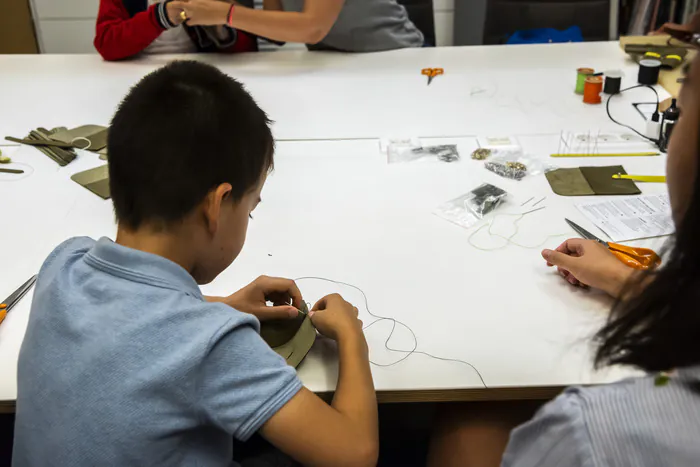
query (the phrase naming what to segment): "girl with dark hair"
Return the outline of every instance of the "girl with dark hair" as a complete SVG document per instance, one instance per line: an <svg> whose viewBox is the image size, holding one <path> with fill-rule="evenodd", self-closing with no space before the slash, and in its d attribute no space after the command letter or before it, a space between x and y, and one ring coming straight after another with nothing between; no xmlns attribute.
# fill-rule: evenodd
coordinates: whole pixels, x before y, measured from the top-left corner
<svg viewBox="0 0 700 467"><path fill-rule="evenodd" d="M700 465L700 117L700 55L692 64L679 97L681 116L672 134L667 161L667 181L676 229L675 238L664 254L665 264L654 272L638 273L619 262L605 247L593 241L570 239L555 250L544 250L542 254L548 265L556 267L570 284L602 289L617 299L607 323L597 334L596 366L623 364L643 370L646 375L603 386L570 388L540 409L535 416L512 432L504 454L502 449L507 440L504 412L476 420L475 413L464 410L445 418L433 438L429 464L442 467L459 466L547 467L560 466L574 467L623 466L648 467L695 467ZM668 30L675 36L697 44L700 36L681 31Z"/></svg>

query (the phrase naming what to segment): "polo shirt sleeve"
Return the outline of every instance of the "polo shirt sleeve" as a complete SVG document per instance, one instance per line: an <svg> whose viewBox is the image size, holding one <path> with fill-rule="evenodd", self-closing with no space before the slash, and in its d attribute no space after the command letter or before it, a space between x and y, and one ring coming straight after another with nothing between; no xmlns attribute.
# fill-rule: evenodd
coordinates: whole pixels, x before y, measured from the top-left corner
<svg viewBox="0 0 700 467"><path fill-rule="evenodd" d="M303 386L296 374L295 369L287 365L285 360L274 352L262 339L252 324L242 324L237 326L230 321L212 339L208 352L203 361L198 382L198 396L206 422L215 425L241 441L245 441L253 434L291 399Z"/></svg>
<svg viewBox="0 0 700 467"><path fill-rule="evenodd" d="M575 391L567 391L540 409L534 418L514 430L511 434L510 439L502 460L501 467L594 467L594 459L580 400Z"/></svg>

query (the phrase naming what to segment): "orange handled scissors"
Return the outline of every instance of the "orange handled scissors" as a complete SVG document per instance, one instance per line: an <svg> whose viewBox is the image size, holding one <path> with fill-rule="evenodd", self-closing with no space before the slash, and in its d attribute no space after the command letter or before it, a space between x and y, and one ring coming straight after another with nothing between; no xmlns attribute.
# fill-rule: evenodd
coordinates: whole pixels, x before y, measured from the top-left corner
<svg viewBox="0 0 700 467"><path fill-rule="evenodd" d="M577 224L567 219L564 220L580 235L585 239L594 240L606 246L611 252L619 260L628 266L636 269L645 270L654 269L661 264L661 259L653 250L645 248L631 247L615 243L606 242L597 237L584 229Z"/></svg>
<svg viewBox="0 0 700 467"><path fill-rule="evenodd" d="M0 323L3 322L7 314L14 306L31 288L34 284L36 280L37 276L35 275L26 282L21 286L5 300L0 304Z"/></svg>
<svg viewBox="0 0 700 467"><path fill-rule="evenodd" d="M430 85L432 81L436 76L445 74L444 73L444 69L442 68L423 68L421 74L427 76L428 78L427 85Z"/></svg>

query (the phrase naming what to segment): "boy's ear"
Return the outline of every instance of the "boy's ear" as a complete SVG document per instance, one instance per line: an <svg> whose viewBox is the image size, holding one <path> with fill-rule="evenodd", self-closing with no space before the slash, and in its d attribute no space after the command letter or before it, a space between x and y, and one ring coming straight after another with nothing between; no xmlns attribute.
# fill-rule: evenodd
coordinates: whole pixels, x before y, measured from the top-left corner
<svg viewBox="0 0 700 467"><path fill-rule="evenodd" d="M205 199L203 209L208 232L213 235L218 230L222 209L222 204L229 201L231 195L232 187L229 183L223 183L210 191Z"/></svg>

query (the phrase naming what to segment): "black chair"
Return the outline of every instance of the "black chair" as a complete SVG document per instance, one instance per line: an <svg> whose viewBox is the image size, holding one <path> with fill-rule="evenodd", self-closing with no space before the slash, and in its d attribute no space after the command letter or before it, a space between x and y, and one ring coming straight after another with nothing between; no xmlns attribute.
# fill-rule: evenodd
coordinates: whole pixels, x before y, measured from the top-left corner
<svg viewBox="0 0 700 467"><path fill-rule="evenodd" d="M424 35L426 43L430 45L436 45L434 15L433 0L397 0L397 2L406 8L409 18Z"/></svg>

